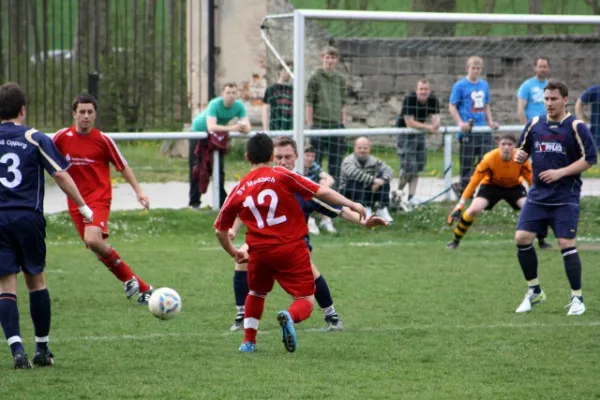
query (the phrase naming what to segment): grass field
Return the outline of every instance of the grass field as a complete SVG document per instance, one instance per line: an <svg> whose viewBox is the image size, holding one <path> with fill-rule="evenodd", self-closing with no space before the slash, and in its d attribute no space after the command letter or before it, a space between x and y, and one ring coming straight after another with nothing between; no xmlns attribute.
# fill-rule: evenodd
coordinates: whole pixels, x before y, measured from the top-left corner
<svg viewBox="0 0 600 400"><path fill-rule="evenodd" d="M114 213L111 222L112 243L139 274L156 286L171 286L180 292L184 310L177 319L166 322L154 319L147 311L125 300L120 284L82 247L65 214L48 217L48 279L53 301L53 326L51 342L57 365L46 370L12 371L6 344L0 353L0 398L23 399L131 399L154 398L179 399L318 399L333 397L347 399L509 399L533 397L547 399L600 398L597 330L600 322L597 260L600 248L598 232L600 201L584 202L580 244L587 311L582 317L567 317L563 306L569 301L569 290L558 251L539 252L541 282L550 300L526 316L513 313L522 298L525 289L511 239L516 215L503 205L476 223L456 253L442 249L452 233L444 224L448 205L433 206L407 215L398 215L392 228L366 231L339 221L339 236L314 238L314 260L329 281L335 303L345 323L345 332L324 333L320 310L299 327L299 349L294 355L285 352L278 335L275 313L290 301L278 288L267 302L256 354L238 354L241 334L227 332L233 317L232 262L218 247L210 226L216 215L210 212L164 211ZM21 325L28 350L34 350L24 286L20 286Z"/></svg>

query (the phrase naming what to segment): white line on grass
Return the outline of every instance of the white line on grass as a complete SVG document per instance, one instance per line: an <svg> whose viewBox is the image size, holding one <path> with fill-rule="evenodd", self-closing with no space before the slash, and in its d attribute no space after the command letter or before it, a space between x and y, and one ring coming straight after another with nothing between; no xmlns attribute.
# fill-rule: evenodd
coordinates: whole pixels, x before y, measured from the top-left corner
<svg viewBox="0 0 600 400"><path fill-rule="evenodd" d="M578 322L559 324L535 323L506 323L474 325L411 325L387 327L363 327L354 329L352 328L346 329L343 333L381 333L414 330L483 330L506 329L554 328L561 328L570 327L587 328L600 326L600 321L589 321L587 322ZM88 342L140 341L145 340L169 338L211 338L238 335L239 333L208 331L201 331L192 333L161 332L137 335L109 335L66 337L60 337L51 339L53 343ZM309 328L305 329L298 329L298 333L325 333L324 329L320 328ZM262 330L258 333L262 335L279 334L279 330Z"/></svg>

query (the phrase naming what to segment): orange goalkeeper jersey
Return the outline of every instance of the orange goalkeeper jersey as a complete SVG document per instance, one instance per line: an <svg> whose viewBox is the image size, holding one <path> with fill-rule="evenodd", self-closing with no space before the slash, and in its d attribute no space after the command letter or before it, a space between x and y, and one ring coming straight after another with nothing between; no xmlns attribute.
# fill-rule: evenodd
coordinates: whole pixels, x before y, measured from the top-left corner
<svg viewBox="0 0 600 400"><path fill-rule="evenodd" d="M529 160L522 164L517 164L512 158L508 161L503 161L501 157L500 149L496 148L486 154L477 166L475 171L461 197L467 199L471 198L476 188L481 184L489 184L501 187L513 187L522 184L523 180L527 181L529 186L531 186L533 177L532 167Z"/></svg>

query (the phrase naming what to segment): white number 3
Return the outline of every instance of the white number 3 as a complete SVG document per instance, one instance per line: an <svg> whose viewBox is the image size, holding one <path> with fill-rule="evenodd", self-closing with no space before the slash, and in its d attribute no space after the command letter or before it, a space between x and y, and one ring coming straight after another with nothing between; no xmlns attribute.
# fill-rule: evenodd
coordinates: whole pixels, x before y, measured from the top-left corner
<svg viewBox="0 0 600 400"><path fill-rule="evenodd" d="M287 218L284 214L275 218L275 214L278 202L278 197L275 191L271 189L265 189L259 193L257 200L260 205L264 204L267 196L271 198L271 202L270 203L266 221L267 226L272 226L287 222ZM259 212L252 197L248 196L244 201L243 205L249 208L256 220L258 228L261 229L265 227L265 222Z"/></svg>
<svg viewBox="0 0 600 400"><path fill-rule="evenodd" d="M13 188L17 186L21 183L22 179L22 175L18 168L20 165L20 159L17 154L13 153L5 153L0 159L0 164L8 164L10 159L11 163L7 167L7 172L13 174L13 178L14 179L10 180L5 177L0 178L0 183L4 186L8 188Z"/></svg>

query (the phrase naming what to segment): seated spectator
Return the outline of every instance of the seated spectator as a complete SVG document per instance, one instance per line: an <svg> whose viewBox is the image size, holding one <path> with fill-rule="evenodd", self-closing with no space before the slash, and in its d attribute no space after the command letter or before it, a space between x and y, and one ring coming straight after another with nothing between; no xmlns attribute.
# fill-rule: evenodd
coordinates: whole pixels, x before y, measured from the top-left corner
<svg viewBox="0 0 600 400"><path fill-rule="evenodd" d="M341 166L340 181L340 191L343 195L356 202L363 204L367 210L367 218L371 215L376 204L380 204L375 214L388 222L392 222L393 220L389 213L388 208L390 201L390 183L393 176L393 171L391 167L387 165L382 161L371 155L371 143L369 139L365 137L360 137L355 141L354 148L354 153L346 157L343 161Z"/></svg>
<svg viewBox="0 0 600 400"><path fill-rule="evenodd" d="M319 184L332 188L335 182L333 177L323 170L321 166L316 161L316 150L313 146L309 145L305 148L304 155L304 176ZM321 220L319 225L329 233L335 234L337 232L334 226L331 218L325 215L321 215ZM311 216L308 221L309 232L316 235L320 234L320 230L316 223L315 219Z"/></svg>

